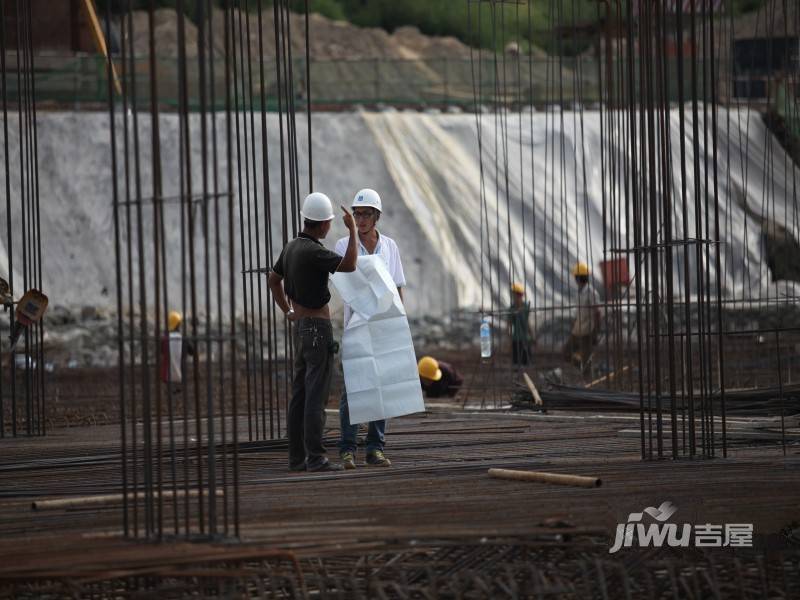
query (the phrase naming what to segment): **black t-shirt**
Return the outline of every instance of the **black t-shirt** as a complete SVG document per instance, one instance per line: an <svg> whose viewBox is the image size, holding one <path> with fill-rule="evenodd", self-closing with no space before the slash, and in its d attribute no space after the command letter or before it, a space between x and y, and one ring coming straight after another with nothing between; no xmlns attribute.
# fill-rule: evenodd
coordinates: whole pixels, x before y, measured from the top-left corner
<svg viewBox="0 0 800 600"><path fill-rule="evenodd" d="M272 268L275 273L284 279L284 289L288 298L307 308L316 309L324 307L329 301L331 296L328 287L328 278L330 273L335 273L343 257L324 247L321 242L311 236L301 232L297 237L286 245Z"/></svg>

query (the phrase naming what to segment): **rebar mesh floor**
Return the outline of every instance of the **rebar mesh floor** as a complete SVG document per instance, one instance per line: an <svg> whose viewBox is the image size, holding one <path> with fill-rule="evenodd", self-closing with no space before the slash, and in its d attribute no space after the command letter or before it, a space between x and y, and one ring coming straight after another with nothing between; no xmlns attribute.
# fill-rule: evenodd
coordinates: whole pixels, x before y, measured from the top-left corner
<svg viewBox="0 0 800 600"><path fill-rule="evenodd" d="M210 596L371 597L651 597L700 596L725 597L728 589L743 589L743 597L789 597L800 592L797 545L788 534L800 519L800 431L795 417L787 421L787 456L769 434L777 425L770 419L732 419L729 423L729 455L727 459L642 462L639 455L638 416L460 410L457 406L433 405L430 412L389 422L386 451L393 463L390 468L367 467L360 447L357 470L330 474L288 473L285 444L279 441L244 443L240 455L241 543L223 540L215 544L185 544L164 529L165 545L122 541L122 506L33 510L32 501L120 492L117 427L111 426L58 429L46 438L4 440L0 468L0 583L8 596L60 595L69 588L80 595L180 597L189 590ZM630 513L670 500L678 509L671 521L698 524L753 523L753 548L647 548L609 553L617 523L625 523ZM590 489L491 479L486 473L491 466L601 477L603 486ZM338 431L327 431L331 455ZM141 517L128 525L141 533Z"/></svg>

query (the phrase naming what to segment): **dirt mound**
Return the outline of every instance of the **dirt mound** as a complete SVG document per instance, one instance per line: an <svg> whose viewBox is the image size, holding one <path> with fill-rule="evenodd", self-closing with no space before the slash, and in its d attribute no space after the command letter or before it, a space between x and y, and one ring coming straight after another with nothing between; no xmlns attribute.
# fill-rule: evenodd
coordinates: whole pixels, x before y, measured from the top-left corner
<svg viewBox="0 0 800 600"><path fill-rule="evenodd" d="M468 59L470 55L470 48L455 37L428 36L421 33L416 27L406 26L397 29L390 37L390 43L402 53L408 53L414 55L405 57L422 58L449 58Z"/></svg>
<svg viewBox="0 0 800 600"><path fill-rule="evenodd" d="M380 28L362 28L343 21L335 21L313 13L309 18L311 34L309 46L311 57L316 60L402 59L469 58L469 47L454 37L425 36L415 27L401 27L391 34ZM231 12L233 21L235 45L238 49L242 39L245 47L249 46L251 56L258 56L261 51L266 58L275 56L275 26L273 10L264 10L261 16L262 43L259 49L259 14L235 10ZM178 54L178 15L174 10L165 8L154 11L155 42L157 55L164 58L175 58ZM141 58L149 54L148 15L146 11L134 11L132 15L134 52ZM292 53L297 57L305 54L305 15L290 13L290 30ZM222 57L224 52L225 12L215 8L212 18L211 40L217 56ZM197 58L198 28L194 23L185 19L185 34L187 58ZM124 17L119 25L128 28Z"/></svg>
<svg viewBox="0 0 800 600"><path fill-rule="evenodd" d="M178 54L178 15L173 9L159 9L154 12L153 23L156 53L160 58L176 58ZM139 59L149 56L149 21L147 11L135 11L132 13L133 47L134 55ZM187 59L196 58L198 54L197 49L197 28L188 18L185 22L185 44L187 52ZM129 26L125 15L119 25L124 34L126 40ZM126 42L126 52L129 47Z"/></svg>

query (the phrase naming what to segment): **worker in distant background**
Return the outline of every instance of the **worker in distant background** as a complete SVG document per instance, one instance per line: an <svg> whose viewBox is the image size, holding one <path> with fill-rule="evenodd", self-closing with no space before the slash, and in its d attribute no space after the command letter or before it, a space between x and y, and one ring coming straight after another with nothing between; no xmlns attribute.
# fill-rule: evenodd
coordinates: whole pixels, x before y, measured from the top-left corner
<svg viewBox="0 0 800 600"><path fill-rule="evenodd" d="M301 212L304 224L303 231L285 246L269 274L268 283L274 300L289 320L295 322L294 333L295 362L292 394L287 413L287 433L289 441L289 470L294 471L341 471L343 466L331 463L327 458L323 440L326 405L329 397L333 358L337 345L334 341L328 304L331 296L328 286L329 275L335 272L352 272L356 270L357 250L357 232L352 215L343 206L345 225L350 232L346 252L341 256L325 248L319 240L325 238L329 232L334 215L331 201L325 194L314 192L305 198Z"/></svg>
<svg viewBox="0 0 800 600"><path fill-rule="evenodd" d="M530 360L530 352L533 339L529 323L530 311L530 303L525 300L524 287L521 283L517 282L512 285L513 302L509 310L509 319L512 347L512 363L516 366L521 366L528 365Z"/></svg>
<svg viewBox="0 0 800 600"><path fill-rule="evenodd" d="M13 308L13 295L11 294L10 287L6 280L0 277L0 304L6 311L10 308Z"/></svg>
<svg viewBox="0 0 800 600"><path fill-rule="evenodd" d="M402 302L403 296L402 289L406 283L399 250L394 240L378 231L377 224L381 217L382 203L380 196L375 190L365 188L355 194L351 207L358 231L358 256L377 255L382 258L395 285ZM343 466L347 469L355 469L358 426L350 423L346 388L342 393L339 407L341 434L339 448ZM372 466L391 466L391 461L384 455L386 420L369 422L366 440L366 464ZM348 238L342 238L335 244L335 251L343 256L347 247ZM352 315L351 306L344 304L344 326L346 327Z"/></svg>
<svg viewBox="0 0 800 600"><path fill-rule="evenodd" d="M591 364L593 352L598 340L601 321L601 315L598 296L593 288L589 283L590 271L587 264L579 261L572 270L578 289L575 302L576 306L575 317L569 338L563 349L564 359L579 367L585 377L591 373Z"/></svg>
<svg viewBox="0 0 800 600"><path fill-rule="evenodd" d="M160 376L162 381L167 384L170 394L176 394L181 391L184 349L188 355L194 355L194 349L192 345L184 342L180 328L183 319L180 312L173 310L168 313L168 332L161 338L161 353Z"/></svg>
<svg viewBox="0 0 800 600"><path fill-rule="evenodd" d="M418 363L418 370L420 377L421 385L428 398L451 397L455 396L463 383L463 378L453 365L442 361L438 361L432 357L428 356L423 356Z"/></svg>

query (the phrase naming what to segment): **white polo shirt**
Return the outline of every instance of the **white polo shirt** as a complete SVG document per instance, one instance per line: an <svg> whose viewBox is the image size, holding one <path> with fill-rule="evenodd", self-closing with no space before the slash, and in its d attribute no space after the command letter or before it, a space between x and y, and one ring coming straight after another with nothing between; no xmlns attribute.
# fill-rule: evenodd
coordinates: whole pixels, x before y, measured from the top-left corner
<svg viewBox="0 0 800 600"><path fill-rule="evenodd" d="M177 383L182 383L182 365L183 343L181 331L174 331L169 333L168 341L169 361L169 381L174 384Z"/></svg>
<svg viewBox="0 0 800 600"><path fill-rule="evenodd" d="M598 295L588 282L585 286L577 291L576 302L577 308L575 321L573 322L572 335L577 336L587 336L592 334L595 329L594 316L599 300Z"/></svg>
<svg viewBox="0 0 800 600"><path fill-rule="evenodd" d="M387 266L390 275L398 288L406 286L406 282L398 247L394 240L382 234L376 229L378 236L378 241L373 254L378 255L383 259ZM334 251L341 256L345 255L349 241L349 237L343 237L336 242ZM344 323L345 327L349 321L352 312L348 304L344 304ZM370 254L359 239L358 244L358 250L359 256L365 256Z"/></svg>

